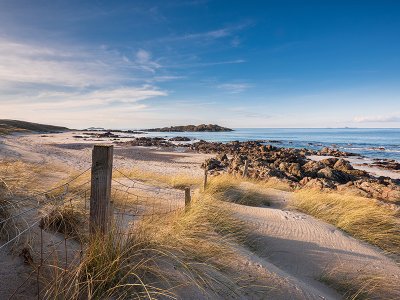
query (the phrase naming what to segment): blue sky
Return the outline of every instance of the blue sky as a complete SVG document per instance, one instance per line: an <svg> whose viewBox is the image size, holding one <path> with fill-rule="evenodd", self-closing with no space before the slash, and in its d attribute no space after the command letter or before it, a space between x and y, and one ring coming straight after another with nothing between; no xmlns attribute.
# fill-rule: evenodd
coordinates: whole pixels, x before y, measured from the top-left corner
<svg viewBox="0 0 400 300"><path fill-rule="evenodd" d="M96 126L128 128L207 123L215 123L232 127L400 127L400 1L294 1L209 1L205 0L171 1L62 1L0 0L0 118L10 118L80 127Z"/></svg>

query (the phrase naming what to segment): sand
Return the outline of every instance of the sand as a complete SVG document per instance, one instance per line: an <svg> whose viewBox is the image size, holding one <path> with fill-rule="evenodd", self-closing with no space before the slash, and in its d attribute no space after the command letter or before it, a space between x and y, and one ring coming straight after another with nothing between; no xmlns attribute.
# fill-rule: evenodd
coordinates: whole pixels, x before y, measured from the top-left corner
<svg viewBox="0 0 400 300"><path fill-rule="evenodd" d="M291 201L291 193L266 188L265 195L274 199L272 207L250 207L234 204L228 204L236 215L253 227L254 237L257 238L256 250L252 251L244 247L238 247L237 252L238 259L234 263L234 268L244 274L256 277L267 285L275 288L270 290L267 295L258 293L255 286L249 294L239 294L233 298L248 299L341 299L338 293L318 280L328 269L339 266L352 276L357 276L357 272L382 272L388 279L400 281L400 269L394 260L384 255L379 249L351 237L331 225L291 209L288 205ZM47 135L17 135L0 138L0 159L19 159L33 162L54 164L69 168L83 170L89 167L91 162L91 146L100 141L85 141L72 138L77 133L64 133ZM203 177L203 170L199 167L205 159L212 156L190 152L184 152L180 149L169 150L154 148L115 146L114 165L120 168L137 168L141 170L173 175L182 173L192 176ZM9 293L22 283L30 269L22 263L20 258L5 252L0 254L0 299L7 299ZM30 285L18 295L19 299L36 299L34 286ZM110 141L103 141L100 143L110 143ZM220 299L227 299L224 295Z"/></svg>

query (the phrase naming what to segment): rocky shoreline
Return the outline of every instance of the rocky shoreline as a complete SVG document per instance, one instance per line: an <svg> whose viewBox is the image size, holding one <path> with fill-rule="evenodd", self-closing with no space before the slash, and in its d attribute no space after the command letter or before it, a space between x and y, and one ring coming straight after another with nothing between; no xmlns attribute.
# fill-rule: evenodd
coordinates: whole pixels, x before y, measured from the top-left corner
<svg viewBox="0 0 400 300"><path fill-rule="evenodd" d="M246 161L248 166L246 176L260 180L277 179L285 182L295 189L300 188L308 188L322 190L333 190L353 192L358 195L400 204L400 180L395 180L388 177L376 177L363 170L356 170L345 157L356 156L356 154L343 152L336 149L324 148L319 151L315 151L307 149L281 148L264 144L258 141L252 142L234 142L225 144L201 142L193 144L191 148L196 151L208 153L219 153L216 157L208 160L204 166L214 174L224 172L242 175L244 170ZM317 162L306 158L311 155L330 156Z"/></svg>
<svg viewBox="0 0 400 300"><path fill-rule="evenodd" d="M132 141L120 143L136 146L177 147L185 147L199 153L216 154L215 158L208 159L203 166L208 169L211 174L217 175L223 173L237 174L242 175L246 161L248 165L247 176L259 180L275 179L288 183L293 189L306 188L324 190L349 191L358 195L387 201L400 205L400 181L386 177L376 177L363 170L355 169L346 158L360 155L329 148L323 148L318 151L307 149L283 148L270 145L263 141L230 142L226 143L200 141L193 143L183 143L175 144L170 141L188 140L182 137L176 137L171 139L142 137ZM398 170L398 163L388 160L379 160L372 164ZM307 157L312 155L327 156L327 158L315 162Z"/></svg>

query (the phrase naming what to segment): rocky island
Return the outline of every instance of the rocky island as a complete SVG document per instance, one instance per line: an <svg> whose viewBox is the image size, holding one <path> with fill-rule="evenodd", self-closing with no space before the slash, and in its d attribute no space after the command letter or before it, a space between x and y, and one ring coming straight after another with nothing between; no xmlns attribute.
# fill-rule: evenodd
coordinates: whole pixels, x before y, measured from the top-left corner
<svg viewBox="0 0 400 300"><path fill-rule="evenodd" d="M200 125L196 125L174 126L159 128L147 129L144 131L153 132L229 132L234 130L229 128L224 127L214 124L202 124Z"/></svg>

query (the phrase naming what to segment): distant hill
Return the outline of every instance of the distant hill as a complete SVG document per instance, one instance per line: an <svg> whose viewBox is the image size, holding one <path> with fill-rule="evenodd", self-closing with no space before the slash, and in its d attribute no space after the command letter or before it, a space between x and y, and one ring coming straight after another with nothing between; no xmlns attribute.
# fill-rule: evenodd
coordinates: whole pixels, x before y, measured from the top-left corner
<svg viewBox="0 0 400 300"><path fill-rule="evenodd" d="M65 127L49 125L22 121L16 120L0 119L0 134L8 134L16 132L57 132L68 131L69 129Z"/></svg>
<svg viewBox="0 0 400 300"><path fill-rule="evenodd" d="M155 132L226 132L233 131L232 129L213 124L200 124L202 125L197 125L175 126L160 128L147 129L144 131Z"/></svg>

